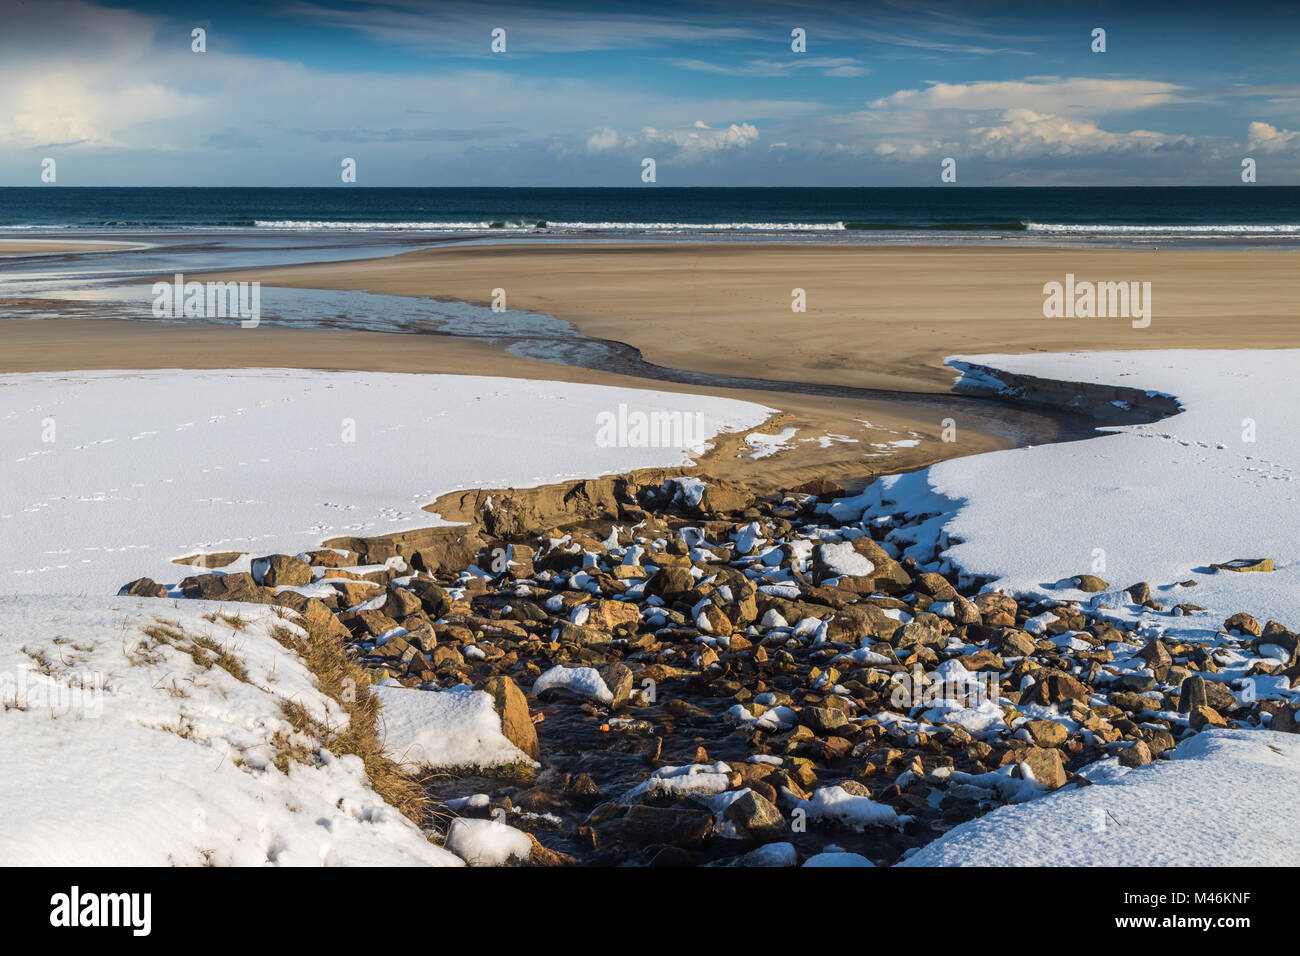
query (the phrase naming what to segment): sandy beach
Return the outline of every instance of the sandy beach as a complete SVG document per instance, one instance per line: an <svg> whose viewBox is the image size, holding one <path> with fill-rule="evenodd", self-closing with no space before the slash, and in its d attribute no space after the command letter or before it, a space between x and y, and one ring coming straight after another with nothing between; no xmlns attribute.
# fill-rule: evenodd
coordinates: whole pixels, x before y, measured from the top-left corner
<svg viewBox="0 0 1300 956"><path fill-rule="evenodd" d="M570 321L585 335L631 344L650 362L696 372L913 392L949 393L956 374L942 363L948 354L1120 349L1293 347L1300 344L1294 312L1300 286L1292 255L1285 251L813 246L731 243L442 247L378 259L223 273L222 279L258 280L264 285L347 289L490 304L494 289L505 289L508 308L536 310ZM703 463L713 472L770 487L789 486L817 475L857 484L876 474L913 469L939 460L1006 447L1012 442L975 426L958 429L956 442L940 441L944 413L924 406L783 392L676 384L519 358L481 342L445 336L352 331L181 325L73 318L0 324L0 372L117 368L273 367L485 374L700 393L760 402L783 411L763 431L796 430L787 450L759 459L738 439ZM1070 273L1085 281L1151 281L1152 322L1140 330L1123 318L1044 319L1042 285ZM793 288L806 290L808 312L791 312Z"/></svg>
<svg viewBox="0 0 1300 956"><path fill-rule="evenodd" d="M535 310L568 320L588 335L635 345L650 362L697 371L903 390L947 391L955 377L942 360L955 353L1182 348L1263 348L1300 346L1300 271L1291 252L1270 250L929 247L674 243L657 245L575 245L436 248L382 259L241 273L236 277L272 284L432 296L488 305L496 288L505 289L508 308ZM1071 274L1089 281L1150 281L1154 316L1148 328L1135 330L1127 319L1049 319L1043 317L1043 285ZM794 288L806 290L807 313L791 312Z"/></svg>
<svg viewBox="0 0 1300 956"><path fill-rule="evenodd" d="M136 244L130 243L117 243L109 241L69 241L44 239L22 240L5 239L0 241L0 255L9 256L74 253L94 251L99 252L131 248Z"/></svg>

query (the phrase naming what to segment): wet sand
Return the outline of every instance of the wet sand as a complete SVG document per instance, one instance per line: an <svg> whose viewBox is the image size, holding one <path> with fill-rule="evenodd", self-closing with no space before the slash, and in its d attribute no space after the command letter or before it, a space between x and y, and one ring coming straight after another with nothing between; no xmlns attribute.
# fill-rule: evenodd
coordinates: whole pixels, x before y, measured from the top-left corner
<svg viewBox="0 0 1300 956"><path fill-rule="evenodd" d="M588 335L634 345L652 363L695 371L901 390L948 391L955 376L942 359L956 353L1185 348L1279 348L1300 346L1300 250L989 247L927 247L667 243L655 245L515 245L436 248L380 259L239 273L239 277L271 284L429 296L489 305L495 289L504 289L508 308L540 311L569 321ZM1150 281L1154 318L1144 330L1121 318L1045 318L1043 286L1069 273L1081 281ZM805 289L808 311L792 313L792 289Z"/></svg>
<svg viewBox="0 0 1300 956"><path fill-rule="evenodd" d="M71 241L38 239L28 240L13 240L5 239L0 241L0 255L23 255L60 254L82 252L101 252L137 247L135 243L121 243L106 241Z"/></svg>

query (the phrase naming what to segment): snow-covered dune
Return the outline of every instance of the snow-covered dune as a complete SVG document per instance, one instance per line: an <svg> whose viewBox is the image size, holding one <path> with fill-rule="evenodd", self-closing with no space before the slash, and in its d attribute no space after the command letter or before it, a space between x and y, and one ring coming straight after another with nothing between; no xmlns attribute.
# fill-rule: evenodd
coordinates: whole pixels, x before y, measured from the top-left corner
<svg viewBox="0 0 1300 956"><path fill-rule="evenodd" d="M446 492L468 487L527 486L640 468L684 464L688 453L677 447L612 447L600 440L597 417L626 403L632 411L677 413L704 427L690 435L707 440L720 432L754 427L771 413L760 405L704 396L490 377L248 369L219 371L85 372L0 375L0 593L114 594L123 583L144 575L169 584L188 573L171 560L203 552L300 552L331 536L380 534L438 523L420 507Z"/></svg>
<svg viewBox="0 0 1300 956"><path fill-rule="evenodd" d="M1023 805L1005 806L959 826L913 855L904 866L1293 866L1300 857L1300 830L1295 824L1297 803L1300 799L1300 736L1261 730L1214 730L1200 733L1178 746L1170 759L1127 771L1113 758L1092 767L1093 786L1071 786Z"/></svg>
<svg viewBox="0 0 1300 956"><path fill-rule="evenodd" d="M337 701L321 692L302 659L271 636L267 627L277 620L267 607L132 599L29 597L0 598L0 749L6 764L0 776L0 859L8 865L461 865L460 858L429 843L417 827L373 791L360 758L318 751L319 741L295 729L284 711L287 701L333 729L346 726L349 717Z"/></svg>
<svg viewBox="0 0 1300 956"><path fill-rule="evenodd" d="M1241 610L1294 627L1300 624L1300 414L1300 351L1175 351L961 356L948 361L1045 379L1153 390L1176 398L1184 410L1153 424L1115 426L1088 440L995 452L947 461L915 473L883 479L861 496L835 505L840 517L865 507L868 516L904 512L935 517L894 535L919 560L928 561L937 553L967 574L991 579L999 589L1041 597L1095 601L1172 633L1212 632L1228 616ZM1138 614L1119 589L1147 580L1165 615ZM1209 566L1238 559L1272 558L1273 573L1215 571ZM1060 582L1081 574L1094 574L1111 584L1111 592L1088 595ZM1174 618L1166 613L1177 603L1202 606L1206 613ZM970 383L987 390L1000 387L996 378L979 371Z"/></svg>

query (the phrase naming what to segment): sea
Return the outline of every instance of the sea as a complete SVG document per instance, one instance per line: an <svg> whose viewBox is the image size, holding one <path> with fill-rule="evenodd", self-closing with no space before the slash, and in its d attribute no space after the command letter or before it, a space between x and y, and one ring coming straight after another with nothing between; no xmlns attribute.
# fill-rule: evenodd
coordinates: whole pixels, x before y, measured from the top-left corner
<svg viewBox="0 0 1300 956"><path fill-rule="evenodd" d="M171 187L0 187L0 234L207 232L273 234L369 233L439 235L490 240L523 235L542 238L646 238L701 237L852 242L1082 242L1114 244L1242 244L1287 245L1300 239L1300 187L1245 184L1221 187L990 187L854 188L786 187L756 188L679 188L648 185L641 188L373 188L346 186L315 188Z"/></svg>

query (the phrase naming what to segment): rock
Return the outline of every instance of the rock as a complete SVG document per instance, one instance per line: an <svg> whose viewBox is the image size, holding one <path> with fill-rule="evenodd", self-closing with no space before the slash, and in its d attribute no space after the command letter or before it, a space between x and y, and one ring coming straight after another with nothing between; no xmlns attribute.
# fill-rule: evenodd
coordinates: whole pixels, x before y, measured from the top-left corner
<svg viewBox="0 0 1300 956"><path fill-rule="evenodd" d="M1194 675L1184 680L1180 688L1180 694L1178 710L1183 714L1189 714L1195 709L1206 704L1206 680L1199 675Z"/></svg>
<svg viewBox="0 0 1300 956"><path fill-rule="evenodd" d="M1035 643L1032 637L1023 631L1012 628L1003 628L1000 633L999 651L1005 657L1026 657L1032 655L1035 650Z"/></svg>
<svg viewBox="0 0 1300 956"><path fill-rule="evenodd" d="M1090 696L1089 689L1072 676L1061 672L1053 672L1040 678L1023 693L1021 699L1043 704L1055 704L1070 699L1087 703Z"/></svg>
<svg viewBox="0 0 1300 956"><path fill-rule="evenodd" d="M819 734L831 733L836 730L845 726L850 722L844 713L836 708L809 706L801 709L798 713L799 722Z"/></svg>
<svg viewBox="0 0 1300 956"><path fill-rule="evenodd" d="M1235 631L1252 636L1259 636L1261 632L1261 627L1257 619L1248 613L1240 612L1226 619L1223 623L1224 631Z"/></svg>
<svg viewBox="0 0 1300 956"><path fill-rule="evenodd" d="M162 598L167 596L167 589L146 576L130 582L119 590L118 595L127 596Z"/></svg>
<svg viewBox="0 0 1300 956"><path fill-rule="evenodd" d="M1251 572L1272 572L1274 568L1273 560L1269 558L1251 559L1242 559L1238 558L1219 564L1211 564L1211 568L1217 571L1226 571L1242 573Z"/></svg>
<svg viewBox="0 0 1300 956"><path fill-rule="evenodd" d="M633 690L634 682L632 671L625 665L619 662L614 662L598 667L597 671L612 695L612 700L608 706L612 709L617 709L625 705L628 701Z"/></svg>
<svg viewBox="0 0 1300 956"><path fill-rule="evenodd" d="M610 847L641 848L655 844L660 844L691 849L700 847L712 832L714 815L706 811L672 808L660 808L642 804L632 805L625 816L604 824L597 829L598 845Z"/></svg>
<svg viewBox="0 0 1300 956"><path fill-rule="evenodd" d="M245 572L227 574L214 573L188 577L179 584L186 597L207 600L267 604L272 603L273 595L271 589L259 586L250 574Z"/></svg>
<svg viewBox="0 0 1300 956"><path fill-rule="evenodd" d="M1133 673L1120 675L1111 686L1119 690L1142 693L1152 690L1157 686L1157 680L1155 676Z"/></svg>
<svg viewBox="0 0 1300 956"><path fill-rule="evenodd" d="M1255 653L1262 655L1261 649L1266 645L1271 645L1282 648L1289 653L1290 657L1284 663L1288 666L1295 663L1300 652L1300 636L1275 621L1269 621L1263 629L1260 635L1251 642L1251 646Z"/></svg>
<svg viewBox="0 0 1300 956"><path fill-rule="evenodd" d="M716 636L728 636L732 633L733 629L730 619L722 608L714 604L708 604L702 609L695 622L702 632Z"/></svg>
<svg viewBox="0 0 1300 956"><path fill-rule="evenodd" d="M977 607L965 598L959 595L955 595L952 599L953 609L951 620L958 625L981 624L982 617Z"/></svg>
<svg viewBox="0 0 1300 956"><path fill-rule="evenodd" d="M895 635L894 646L899 649L917 646L932 646L943 647L947 642L947 634L938 627L926 622L919 617L902 626Z"/></svg>
<svg viewBox="0 0 1300 956"><path fill-rule="evenodd" d="M399 587L393 587L381 609L384 614L395 620L401 620L423 610L423 602L415 593L407 589Z"/></svg>
<svg viewBox="0 0 1300 956"><path fill-rule="evenodd" d="M1282 707L1273 714L1272 722L1268 725L1270 730L1287 733L1300 733L1300 703L1293 703Z"/></svg>
<svg viewBox="0 0 1300 956"><path fill-rule="evenodd" d="M1054 748L1030 747L1021 755L1021 762L1027 765L1034 779L1053 790L1063 786L1067 779L1060 751Z"/></svg>
<svg viewBox="0 0 1300 956"><path fill-rule="evenodd" d="M433 537L431 541L411 555L410 563L414 569L424 571L432 575L445 571L450 572L459 572L474 562L477 556L486 544L476 532L466 533L456 529Z"/></svg>
<svg viewBox="0 0 1300 956"><path fill-rule="evenodd" d="M1045 748L1058 747L1068 739L1068 732L1064 726L1052 720L1038 719L1027 722L1024 726L1037 746Z"/></svg>
<svg viewBox="0 0 1300 956"><path fill-rule="evenodd" d="M525 695L515 682L509 676L497 676L488 680L483 689L492 697L494 708L500 717L503 735L520 750L536 761L540 758L540 750L536 731Z"/></svg>
<svg viewBox="0 0 1300 956"><path fill-rule="evenodd" d="M641 621L640 607L634 602L630 602L601 599L587 605L589 611L585 626L611 632L621 625L635 630Z"/></svg>
<svg viewBox="0 0 1300 956"><path fill-rule="evenodd" d="M1129 596L1133 604L1143 605L1151 600L1151 591L1148 582L1140 582L1125 589L1125 593Z"/></svg>
<svg viewBox="0 0 1300 956"><path fill-rule="evenodd" d="M873 589L886 594L898 594L908 589L912 583L911 577L896 560L892 558L884 548L867 535L853 540L852 544L855 551L870 561L875 567L870 577Z"/></svg>
<svg viewBox="0 0 1300 956"><path fill-rule="evenodd" d="M788 833L785 819L773 803L751 789L729 805L723 813L724 819L731 822L743 838L765 842L784 840Z"/></svg>
<svg viewBox="0 0 1300 956"><path fill-rule="evenodd" d="M1200 731L1208 727L1219 728L1228 726L1226 720L1213 708L1207 705L1202 705L1193 709L1189 715L1189 721L1193 729Z"/></svg>
<svg viewBox="0 0 1300 956"><path fill-rule="evenodd" d="M363 635L375 638L400 628L397 622L380 611L372 610L345 612L340 618L354 634Z"/></svg>
<svg viewBox="0 0 1300 956"><path fill-rule="evenodd" d="M1072 580L1075 587L1080 590L1089 593L1094 593L1106 590L1109 586L1107 582L1100 578L1089 574L1075 576Z"/></svg>
<svg viewBox="0 0 1300 956"><path fill-rule="evenodd" d="M1153 638L1138 652L1137 656L1146 661L1157 677L1163 680L1173 662L1173 658L1159 638Z"/></svg>
<svg viewBox="0 0 1300 956"><path fill-rule="evenodd" d="M1011 596L995 591L981 593L971 600L981 613L985 625L991 627L1002 627L1011 628L1015 627L1018 608L1017 602Z"/></svg>
<svg viewBox="0 0 1300 956"><path fill-rule="evenodd" d="M299 614L310 631L322 635L328 639L345 642L351 637L349 630L338 620L328 606L319 599L306 597L293 591L286 591L275 596L274 603L289 608Z"/></svg>
<svg viewBox="0 0 1300 956"><path fill-rule="evenodd" d="M1174 749L1177 742L1171 733L1167 731L1148 731L1147 743L1152 754L1155 755Z"/></svg>
<svg viewBox="0 0 1300 956"><path fill-rule="evenodd" d="M556 639L562 643L574 644L583 646L608 644L613 638L611 634L594 628L574 624L568 621L561 621L557 626Z"/></svg>
<svg viewBox="0 0 1300 956"><path fill-rule="evenodd" d="M939 601L950 601L957 596L956 589L941 575L931 572L925 572L916 576L915 583L917 589Z"/></svg>
<svg viewBox="0 0 1300 956"><path fill-rule="evenodd" d="M1119 761L1122 766L1133 768L1139 767L1151 763L1154 758L1150 747L1144 740L1138 740L1119 751Z"/></svg>
<svg viewBox="0 0 1300 956"><path fill-rule="evenodd" d="M291 586L302 586L312 582L312 566L302 559L281 554L276 554L254 560L253 565L255 569L261 568L261 583L268 587Z"/></svg>
<svg viewBox="0 0 1300 956"><path fill-rule="evenodd" d="M706 484L702 494L698 511L705 513L726 513L742 511L754 503L754 495L743 487L724 479L706 479Z"/></svg>
<svg viewBox="0 0 1300 956"><path fill-rule="evenodd" d="M451 605L451 600L446 591L434 582L423 578L415 578L407 583L405 588L418 597L425 610L434 618L442 617L449 612Z"/></svg>
<svg viewBox="0 0 1300 956"><path fill-rule="evenodd" d="M662 597L666 600L674 600L683 596L695 587L695 579L689 566L662 566L648 581L645 587L645 594Z"/></svg>

